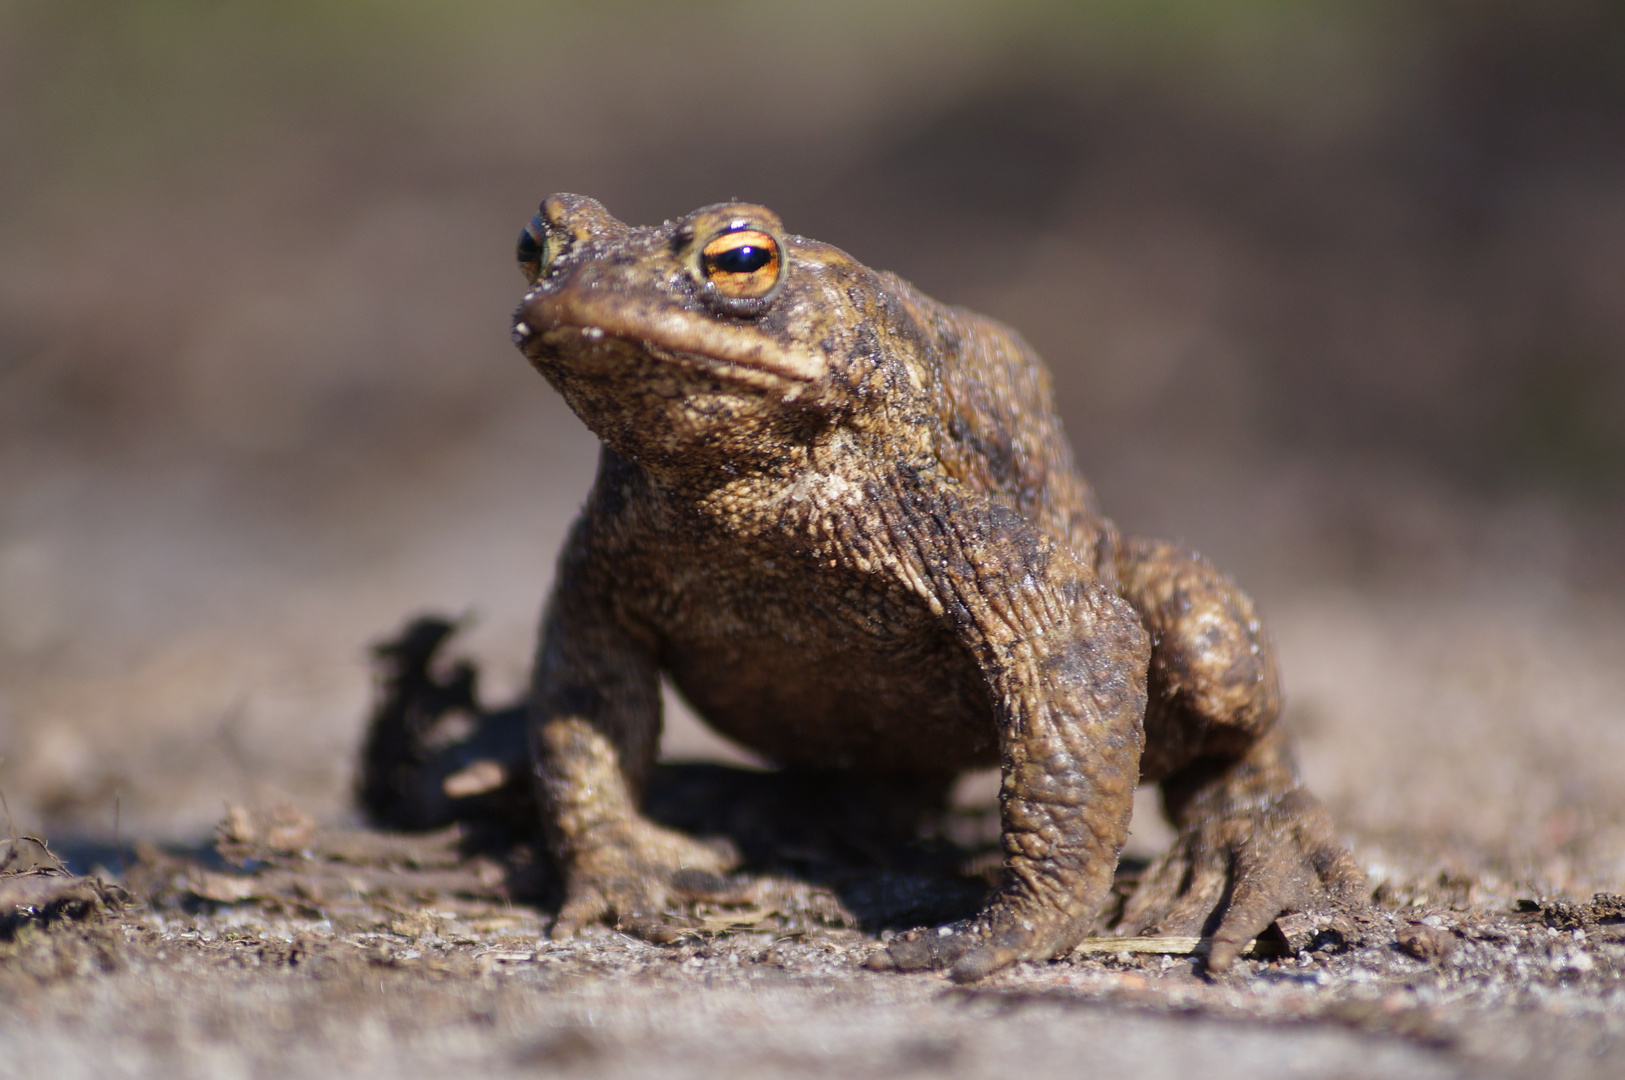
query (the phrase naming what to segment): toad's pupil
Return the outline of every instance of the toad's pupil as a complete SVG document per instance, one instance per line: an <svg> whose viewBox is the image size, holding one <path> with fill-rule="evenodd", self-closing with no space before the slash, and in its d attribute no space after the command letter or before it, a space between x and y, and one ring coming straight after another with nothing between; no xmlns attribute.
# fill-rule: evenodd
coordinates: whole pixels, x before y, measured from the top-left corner
<svg viewBox="0 0 1625 1080"><path fill-rule="evenodd" d="M762 268L773 260L772 249L748 244L731 248L712 256L710 261L717 271L732 274L745 274L752 273Z"/></svg>

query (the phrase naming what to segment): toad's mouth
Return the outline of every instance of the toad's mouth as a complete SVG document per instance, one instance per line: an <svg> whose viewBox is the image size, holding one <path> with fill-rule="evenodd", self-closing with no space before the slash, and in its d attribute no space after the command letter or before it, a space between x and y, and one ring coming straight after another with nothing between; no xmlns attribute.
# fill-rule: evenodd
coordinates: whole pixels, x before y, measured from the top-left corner
<svg viewBox="0 0 1625 1080"><path fill-rule="evenodd" d="M564 359L573 354L613 350L638 352L663 362L700 369L706 373L766 389L782 387L784 383L807 385L818 383L829 373L824 356L802 348L787 348L745 326L722 323L679 309L660 310L647 303L615 297L593 297L587 301L569 290L548 295L534 290L518 308L513 327L514 341L530 359Z"/></svg>

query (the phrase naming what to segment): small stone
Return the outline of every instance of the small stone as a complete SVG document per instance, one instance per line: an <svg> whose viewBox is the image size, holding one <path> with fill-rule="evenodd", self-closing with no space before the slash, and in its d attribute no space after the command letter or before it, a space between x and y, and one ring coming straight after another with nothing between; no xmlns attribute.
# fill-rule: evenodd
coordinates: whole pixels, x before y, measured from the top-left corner
<svg viewBox="0 0 1625 1080"><path fill-rule="evenodd" d="M1430 962L1440 962L1448 958L1455 950L1458 943L1454 934L1443 928L1422 923L1414 923L1398 934L1396 943L1403 952L1417 959Z"/></svg>

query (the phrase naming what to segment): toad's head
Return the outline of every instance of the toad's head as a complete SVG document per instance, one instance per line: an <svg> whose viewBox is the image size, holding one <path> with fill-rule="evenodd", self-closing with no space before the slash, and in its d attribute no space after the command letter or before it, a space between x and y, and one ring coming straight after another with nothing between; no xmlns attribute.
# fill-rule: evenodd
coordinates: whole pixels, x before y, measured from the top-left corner
<svg viewBox="0 0 1625 1080"><path fill-rule="evenodd" d="M890 275L877 274L831 246L785 233L776 214L746 202L718 204L657 227L628 227L590 198L564 194L549 197L519 238L518 261L531 286L514 315L513 340L590 428L617 452L656 470L771 470L792 464L798 453L877 414L922 406L928 374L917 364L919 328L888 286Z"/></svg>

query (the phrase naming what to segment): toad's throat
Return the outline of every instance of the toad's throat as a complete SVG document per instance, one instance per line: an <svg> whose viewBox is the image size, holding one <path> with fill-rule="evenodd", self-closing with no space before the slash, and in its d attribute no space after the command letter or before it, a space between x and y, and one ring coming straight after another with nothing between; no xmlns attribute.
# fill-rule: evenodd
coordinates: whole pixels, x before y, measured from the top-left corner
<svg viewBox="0 0 1625 1080"><path fill-rule="evenodd" d="M822 355L800 348L787 348L746 326L713 321L683 310L658 311L636 302L597 298L589 303L569 291L537 298L521 307L518 317L542 343L559 347L612 339L623 348L633 348L661 359L697 364L719 374L730 374L753 383L762 375L798 384L816 384L828 375L828 363Z"/></svg>

